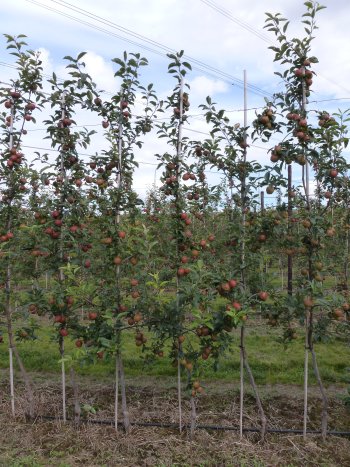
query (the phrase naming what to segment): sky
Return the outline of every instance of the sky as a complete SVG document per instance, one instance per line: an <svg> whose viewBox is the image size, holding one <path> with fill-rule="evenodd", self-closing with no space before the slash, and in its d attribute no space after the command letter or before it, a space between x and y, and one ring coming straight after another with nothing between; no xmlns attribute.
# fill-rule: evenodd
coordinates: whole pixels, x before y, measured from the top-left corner
<svg viewBox="0 0 350 467"><path fill-rule="evenodd" d="M190 87L190 116L184 134L192 139L207 138L208 130L198 105L204 102L207 95L221 108L226 109L233 123L243 123L243 70L247 70L248 88L248 108L264 106L264 98L284 88L279 78L273 72L279 69L273 62L273 52L267 48L274 43L274 35L263 29L266 11L273 13L279 12L290 20L290 36L303 37L303 27L300 21L305 9L301 0L247 0L243 2L238 0L106 0L98 2L94 0L14 0L10 1L0 0L1 31L12 35L25 34L30 48L41 51L45 73L50 75L54 71L59 76L65 76L65 64L63 57L67 55L75 56L82 51L88 52L85 58L87 70L100 88L111 93L118 92L118 83L114 77L115 66L110 59L122 56L124 51L140 53L148 59L150 65L142 69L141 82L146 85L152 81L160 98L167 97L175 82L167 73L168 60L166 52L183 50L194 70L185 77ZM350 41L350 2L346 0L325 0L320 3L328 8L319 12L312 54L318 57L319 63L314 68L317 74L310 102L309 107L335 111L350 108L350 63L346 46ZM168 150L153 132L144 138L144 148L135 155L141 166L135 171L134 188L143 197L154 182L159 185L155 154ZM96 125L97 134L86 153L92 154L104 148L101 125L97 118L86 113L78 116L79 125ZM7 52L5 39L0 36L0 81L5 82L15 77L15 70L9 66L15 61ZM28 131L24 145L49 148L49 142L43 139L45 131ZM269 162L266 146L257 144L249 149L249 157L263 163ZM214 184L219 181L218 175L210 173L207 180ZM248 123L255 117L255 110L249 110ZM269 147L279 141L275 135ZM199 61L206 66L197 66ZM30 159L30 149L26 153Z"/></svg>

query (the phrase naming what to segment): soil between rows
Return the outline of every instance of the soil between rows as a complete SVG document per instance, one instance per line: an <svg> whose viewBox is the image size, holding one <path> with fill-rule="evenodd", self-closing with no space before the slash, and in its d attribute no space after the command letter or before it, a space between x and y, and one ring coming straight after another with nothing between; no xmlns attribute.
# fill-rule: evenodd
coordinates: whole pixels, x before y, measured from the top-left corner
<svg viewBox="0 0 350 467"><path fill-rule="evenodd" d="M259 434L246 433L243 440L236 431L197 430L191 441L187 429L181 435L176 428L142 427L132 427L131 433L127 435L120 429L117 434L113 427L84 423L77 427L70 423L64 424L59 421L46 421L39 418L33 422L26 422L24 415L26 403L22 384L18 381L16 397L17 419L11 419L7 381L2 377L0 401L0 466L7 466L141 466L350 466L350 437L329 436L325 442L318 435L309 435L307 441L303 441L302 436L293 434L268 434L266 442L260 443ZM148 377L128 378L127 391L131 421L139 422L178 423L176 383L171 377ZM204 425L237 426L239 418L239 395L237 382L231 384L221 381L204 382L205 393L197 399L197 424ZM287 385L273 385L260 388L270 428L301 429L303 404L302 387ZM112 420L114 415L114 389L112 380L98 381L85 377L78 377L80 405L86 409L82 417L88 420ZM52 374L48 383L42 374L34 375L36 411L38 415L61 416L60 383ZM345 392L344 388L331 386L327 388L330 404L329 430L350 431L350 414L340 398ZM311 387L309 393L309 430L316 430L320 428L321 401L316 387ZM254 398L248 384L245 400L244 427L259 427L259 420ZM73 390L67 380L68 416L73 416ZM183 395L184 424L189 422L190 408L187 393ZM92 409L97 413L87 412Z"/></svg>

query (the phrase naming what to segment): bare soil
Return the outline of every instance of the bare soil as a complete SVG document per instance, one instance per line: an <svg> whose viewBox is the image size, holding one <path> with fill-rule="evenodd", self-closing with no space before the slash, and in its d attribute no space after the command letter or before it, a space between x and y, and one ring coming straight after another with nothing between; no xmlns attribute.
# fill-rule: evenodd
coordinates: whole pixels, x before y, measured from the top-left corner
<svg viewBox="0 0 350 467"><path fill-rule="evenodd" d="M44 420L39 415L61 417L60 385L57 376L50 375L50 383L43 376L33 375L35 380L36 411L39 417L34 421L26 421L24 416L26 401L23 387L19 381L16 387L16 419L11 418L7 381L3 381L0 388L0 466L109 466L244 466L248 467L277 466L350 466L350 437L330 436L324 441L320 435L308 435L306 442L297 434L268 434L265 442L261 442L258 433L246 433L241 440L237 431L218 431L198 429L191 441L188 430L180 434L176 428L142 427L135 425L127 436L121 428L117 433L112 426L93 424L85 421L77 427L71 422ZM177 423L178 419L175 381L170 378L140 378L126 381L131 422L146 422ZM197 423L204 425L237 426L239 417L239 394L237 385L213 381L205 385L205 393L197 399ZM269 428L301 429L303 404L302 389L296 386L277 385L260 387ZM96 414L85 414L86 420L113 420L114 390L112 381L99 382L86 378L79 378L80 404L95 408ZM330 411L329 430L350 431L350 416L339 396L344 392L344 388L329 387ZM317 388L311 387L309 394L309 429L320 429L321 402ZM259 427L259 420L253 395L248 386L246 387L244 427ZM68 415L73 418L73 392L68 380L67 388L68 404ZM188 394L184 391L184 422L189 423L190 409Z"/></svg>

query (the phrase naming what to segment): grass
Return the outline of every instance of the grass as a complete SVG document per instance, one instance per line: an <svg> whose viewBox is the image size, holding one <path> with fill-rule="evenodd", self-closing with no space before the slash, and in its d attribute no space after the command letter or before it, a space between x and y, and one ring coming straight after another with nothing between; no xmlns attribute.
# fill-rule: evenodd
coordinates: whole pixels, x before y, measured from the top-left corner
<svg viewBox="0 0 350 467"><path fill-rule="evenodd" d="M284 345L278 341L279 330L252 323L247 327L246 346L250 364L258 384L293 384L302 385L303 379L304 342L301 328L297 339L288 344ZM53 331L52 327L46 325L40 329L37 341L25 341L18 343L18 348L26 368L30 371L55 374L60 372L60 357L58 351L58 344L52 340ZM326 343L320 343L315 345L321 376L325 384L332 384L343 385L347 383L348 373L345 369L349 366L350 356L350 346L340 340L334 339ZM177 370L172 367L169 357L157 358L150 364L146 364L142 350L135 346L133 334L129 332L124 334L123 353L125 369L127 376L149 375L154 376L174 376ZM200 361L199 373L202 379L214 379L238 381L239 377L239 334L236 330L233 347L220 358L217 370L214 371L212 360ZM114 362L110 360L98 360L94 363L77 366L77 372L82 375L89 375L94 378L114 374ZM8 353L6 341L0 347L0 368L8 368ZM76 353L76 349L72 340L66 338L65 345L67 355ZM312 370L310 376L310 384L316 384Z"/></svg>

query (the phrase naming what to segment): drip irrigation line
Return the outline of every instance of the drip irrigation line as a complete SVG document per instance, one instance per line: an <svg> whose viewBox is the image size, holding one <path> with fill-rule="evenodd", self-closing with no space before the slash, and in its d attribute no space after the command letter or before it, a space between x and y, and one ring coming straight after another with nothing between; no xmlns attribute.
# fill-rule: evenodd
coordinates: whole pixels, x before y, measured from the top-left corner
<svg viewBox="0 0 350 467"><path fill-rule="evenodd" d="M129 422L133 426L147 427L170 428L177 429L179 425L175 423L151 422ZM196 425L196 429L210 430L215 431L239 431L239 427L235 426L207 425L202 424ZM267 428L266 432L273 434L285 433L298 434L303 434L303 429L272 428ZM98 420L90 419L92 420L80 420L80 423L88 424L88 423L100 425L107 425L114 426L115 421L106 419ZM331 430L327 431L327 435L342 436L350 436L350 431L341 431ZM58 417L43 415L38 415L37 418L45 420L62 421L62 418ZM256 427L250 427L248 428L243 428L244 432L260 433L262 428ZM306 434L322 434L321 430L308 430ZM184 424L183 428L190 428L190 424ZM67 418L67 421L74 422L73 418ZM123 422L118 422L118 426L122 426Z"/></svg>

